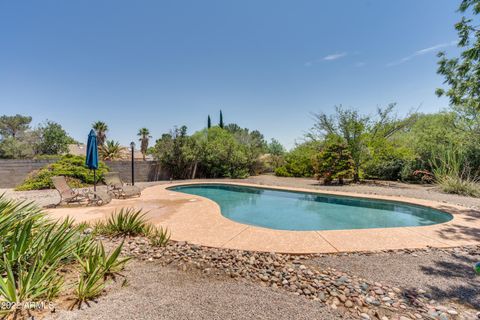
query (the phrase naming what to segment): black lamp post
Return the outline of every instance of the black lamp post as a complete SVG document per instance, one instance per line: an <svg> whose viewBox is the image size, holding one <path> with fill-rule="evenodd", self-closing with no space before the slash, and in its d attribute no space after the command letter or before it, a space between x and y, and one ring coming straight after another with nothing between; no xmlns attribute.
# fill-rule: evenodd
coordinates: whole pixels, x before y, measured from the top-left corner
<svg viewBox="0 0 480 320"><path fill-rule="evenodd" d="M130 143L131 151L131 182L133 186L135 182L134 175L134 157L135 143L133 142Z"/></svg>

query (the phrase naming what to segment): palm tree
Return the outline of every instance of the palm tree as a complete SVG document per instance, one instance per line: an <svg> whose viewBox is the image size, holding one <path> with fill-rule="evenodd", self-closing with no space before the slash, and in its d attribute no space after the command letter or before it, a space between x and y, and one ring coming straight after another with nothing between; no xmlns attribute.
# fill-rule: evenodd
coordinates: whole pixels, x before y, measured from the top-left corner
<svg viewBox="0 0 480 320"><path fill-rule="evenodd" d="M146 159L146 155L148 148L149 143L149 139L151 138L149 130L146 128L141 128L138 133L137 135L141 138L139 140L141 143L141 147L140 149L142 153L144 162Z"/></svg>
<svg viewBox="0 0 480 320"><path fill-rule="evenodd" d="M96 131L97 137L97 144L100 150L101 146L102 147L106 140L106 132L108 131L108 127L107 124L101 121L96 121L98 122L93 123L92 128Z"/></svg>
<svg viewBox="0 0 480 320"><path fill-rule="evenodd" d="M113 140L109 140L104 144L100 147L100 156L101 156L103 160L117 160L122 158L122 154L125 150L126 148L121 146L120 143Z"/></svg>

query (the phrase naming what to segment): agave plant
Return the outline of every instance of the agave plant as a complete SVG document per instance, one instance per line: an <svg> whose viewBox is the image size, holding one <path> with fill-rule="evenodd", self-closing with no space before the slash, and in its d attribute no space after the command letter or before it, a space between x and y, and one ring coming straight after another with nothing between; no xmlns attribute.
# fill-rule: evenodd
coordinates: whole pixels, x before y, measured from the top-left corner
<svg viewBox="0 0 480 320"><path fill-rule="evenodd" d="M145 234L145 230L147 223L145 216L141 209L137 210L133 208L123 208L118 211L116 211L108 218L106 222L100 222L95 225L94 230L95 234L104 234L114 236L132 236L141 235Z"/></svg>
<svg viewBox="0 0 480 320"><path fill-rule="evenodd" d="M122 147L118 141L110 140L105 142L105 144L101 146L100 150L100 154L103 160L117 160L122 158L122 155L125 150L125 147Z"/></svg>

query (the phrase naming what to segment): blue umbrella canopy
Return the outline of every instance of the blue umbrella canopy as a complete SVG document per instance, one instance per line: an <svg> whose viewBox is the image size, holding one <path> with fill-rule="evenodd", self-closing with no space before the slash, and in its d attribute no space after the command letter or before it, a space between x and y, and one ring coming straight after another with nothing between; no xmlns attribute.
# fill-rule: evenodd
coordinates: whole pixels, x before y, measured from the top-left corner
<svg viewBox="0 0 480 320"><path fill-rule="evenodd" d="M95 131L92 129L89 134L88 137L86 153L86 161L85 163L88 168L94 170L98 169L98 156L97 137Z"/></svg>

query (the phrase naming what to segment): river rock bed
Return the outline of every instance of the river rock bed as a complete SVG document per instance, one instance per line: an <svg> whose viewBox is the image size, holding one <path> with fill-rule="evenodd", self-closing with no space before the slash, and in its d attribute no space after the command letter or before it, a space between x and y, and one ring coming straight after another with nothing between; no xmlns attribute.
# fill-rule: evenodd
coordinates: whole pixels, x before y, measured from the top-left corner
<svg viewBox="0 0 480 320"><path fill-rule="evenodd" d="M242 281L252 281L275 290L282 290L314 300L327 305L334 309L356 316L362 319L398 319L402 320L413 319L479 319L478 313L471 309L456 305L441 305L432 299L426 291L414 289L398 288L359 278L331 268L319 268L314 265L307 264L309 259L321 257L323 255L296 255L253 252L227 249L209 248L182 242L171 242L165 247L152 247L147 239L139 237L125 238L123 253L148 262L174 266L184 271L193 269L201 271L204 275L227 276ZM102 239L113 244L121 243L121 239Z"/></svg>

